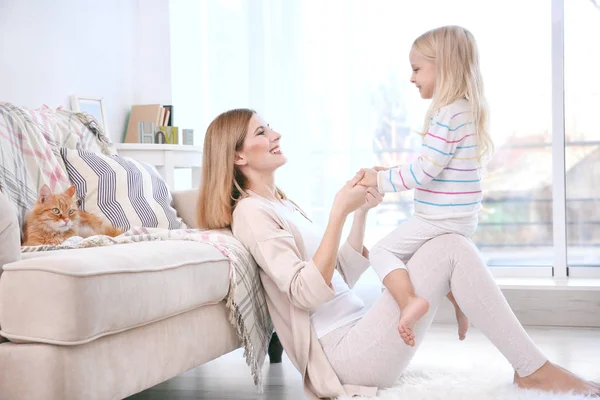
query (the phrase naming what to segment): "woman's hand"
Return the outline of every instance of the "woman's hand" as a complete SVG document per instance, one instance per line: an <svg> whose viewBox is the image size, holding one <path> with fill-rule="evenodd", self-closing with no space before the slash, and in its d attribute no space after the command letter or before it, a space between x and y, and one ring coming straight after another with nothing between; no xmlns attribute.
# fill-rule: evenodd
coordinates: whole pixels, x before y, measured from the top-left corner
<svg viewBox="0 0 600 400"><path fill-rule="evenodd" d="M333 211L340 212L344 217L366 204L367 187L358 184L364 176L364 171L361 170L339 190L335 197L333 207Z"/></svg>
<svg viewBox="0 0 600 400"><path fill-rule="evenodd" d="M383 196L376 189L369 187L366 194L366 201L364 205L359 208L356 212L360 212L365 214L371 209L379 205L383 200Z"/></svg>

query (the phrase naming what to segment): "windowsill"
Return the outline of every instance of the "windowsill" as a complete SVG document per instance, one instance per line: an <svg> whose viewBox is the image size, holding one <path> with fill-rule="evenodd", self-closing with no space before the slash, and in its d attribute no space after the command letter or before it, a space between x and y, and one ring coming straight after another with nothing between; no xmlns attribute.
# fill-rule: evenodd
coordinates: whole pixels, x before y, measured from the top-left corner
<svg viewBox="0 0 600 400"><path fill-rule="evenodd" d="M598 317L600 313L600 279L595 277L587 278L572 277L565 279L555 279L551 277L516 277L493 277L502 291L511 308L524 325L587 326L600 328L600 321ZM363 300L368 308L377 302L381 292L385 289L372 269L368 269L355 287L355 291ZM450 302L442 301L436 315L436 322L455 322L455 312Z"/></svg>
<svg viewBox="0 0 600 400"><path fill-rule="evenodd" d="M547 277L525 278L527 277L496 277L495 280L501 289L530 290L565 290L600 291L600 278L572 278L558 279Z"/></svg>
<svg viewBox="0 0 600 400"><path fill-rule="evenodd" d="M544 277L494 276L496 282L501 289L522 290L565 290L588 291L600 291L600 278L592 277L571 277L563 279L555 278L548 276ZM373 269L369 268L362 275L358 283L363 285L384 288Z"/></svg>

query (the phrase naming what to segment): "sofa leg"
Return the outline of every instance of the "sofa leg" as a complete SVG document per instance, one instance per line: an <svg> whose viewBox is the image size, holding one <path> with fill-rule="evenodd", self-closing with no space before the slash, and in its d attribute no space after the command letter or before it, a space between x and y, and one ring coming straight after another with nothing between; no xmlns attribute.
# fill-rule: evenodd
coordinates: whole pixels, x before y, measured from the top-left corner
<svg viewBox="0 0 600 400"><path fill-rule="evenodd" d="M275 331L272 336L268 347L268 351L269 359L271 364L281 363L282 359L283 348L279 339Z"/></svg>

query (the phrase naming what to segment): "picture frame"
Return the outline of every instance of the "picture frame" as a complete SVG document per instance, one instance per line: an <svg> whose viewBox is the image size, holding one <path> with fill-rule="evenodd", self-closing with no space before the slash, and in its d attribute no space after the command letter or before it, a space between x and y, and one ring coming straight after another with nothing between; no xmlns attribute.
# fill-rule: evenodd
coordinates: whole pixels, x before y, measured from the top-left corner
<svg viewBox="0 0 600 400"><path fill-rule="evenodd" d="M71 107L72 111L85 113L95 118L98 124L106 136L109 136L108 127L103 99L101 98L82 96L75 94L71 96Z"/></svg>

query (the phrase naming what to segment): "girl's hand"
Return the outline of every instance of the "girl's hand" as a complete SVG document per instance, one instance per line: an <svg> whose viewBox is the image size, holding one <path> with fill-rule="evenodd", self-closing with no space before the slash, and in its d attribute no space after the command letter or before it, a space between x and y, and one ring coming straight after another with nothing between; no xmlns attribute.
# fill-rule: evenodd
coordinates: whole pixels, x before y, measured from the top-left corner
<svg viewBox="0 0 600 400"><path fill-rule="evenodd" d="M360 172L364 173L364 177L362 179L359 183L361 185L368 187L377 188L377 171L373 169L365 168L364 168L359 171L360 174Z"/></svg>
<svg viewBox="0 0 600 400"><path fill-rule="evenodd" d="M334 199L333 210L342 213L344 217L353 212L357 209L365 204L367 192L367 187L358 184L364 176L364 172L360 171L339 190Z"/></svg>
<svg viewBox="0 0 600 400"><path fill-rule="evenodd" d="M372 168L372 169L378 172L381 171L386 171L394 167L387 167L375 166L373 167Z"/></svg>
<svg viewBox="0 0 600 400"><path fill-rule="evenodd" d="M364 205L357 210L357 212L361 212L366 214L369 210L379 205L383 200L383 195L380 194L377 189L372 188L368 188L366 195L366 201Z"/></svg>

